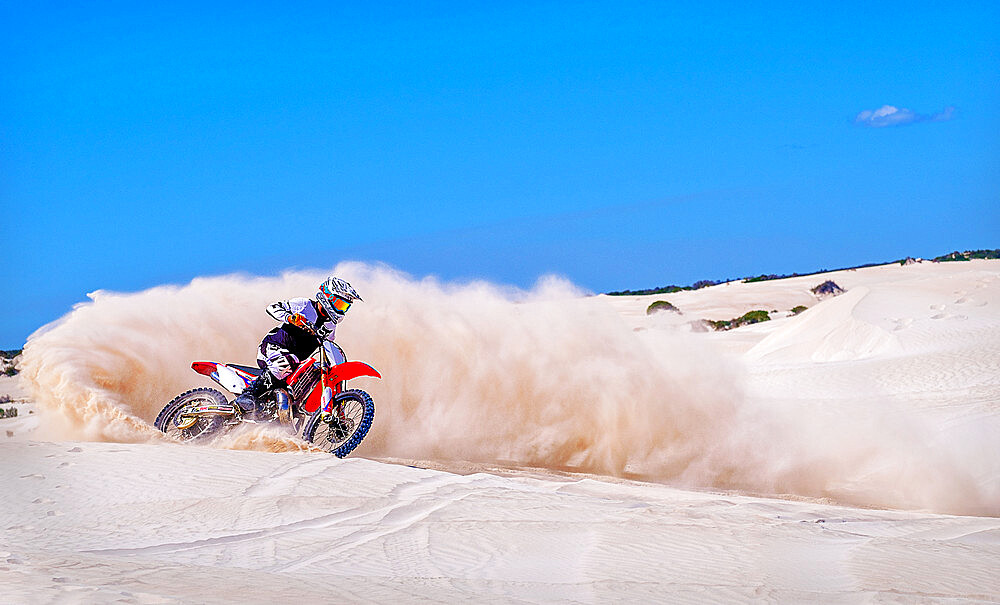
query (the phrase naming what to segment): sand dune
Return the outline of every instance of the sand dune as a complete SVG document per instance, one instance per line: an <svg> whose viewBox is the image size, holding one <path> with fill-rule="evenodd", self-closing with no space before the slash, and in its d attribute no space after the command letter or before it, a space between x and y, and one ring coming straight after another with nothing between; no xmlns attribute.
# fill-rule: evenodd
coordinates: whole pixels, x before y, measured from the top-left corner
<svg viewBox="0 0 1000 605"><path fill-rule="evenodd" d="M656 602L753 601L757 600L851 602L874 596L903 601L920 597L990 601L1000 596L1000 580L995 572L1000 549L1000 520L846 508L821 504L683 491L649 484L579 480L544 480L482 474L462 475L310 453L268 454L165 445L2 443L4 485L17 487L5 500L3 577L7 602L274 602L289 598L385 602L480 600L586 602L626 600Z"/></svg>
<svg viewBox="0 0 1000 605"><path fill-rule="evenodd" d="M27 343L21 379L39 414L0 421L3 484L0 577L10 602L273 602L289 596L356 601L701 602L759 601L1000 601L1000 262L973 262L880 267L648 297L588 297L565 282L547 281L528 293L483 284L449 285L356 265L338 267L366 297L339 334L346 351L381 368L386 380L363 385L375 396L379 412L371 435L353 457L342 461L302 450L302 443L276 429L256 430L205 448L167 444L148 424L161 404L178 391L203 384L186 366L195 358L249 361L256 338L270 325L260 309L274 298L310 292L319 274L289 273L275 279L223 277L133 294L102 293ZM694 320L732 318L754 309L777 310L772 321L718 333L692 333ZM848 292L819 301L808 289L831 278ZM645 315L646 305L661 298L683 312ZM810 307L798 316L785 316L797 304Z"/></svg>

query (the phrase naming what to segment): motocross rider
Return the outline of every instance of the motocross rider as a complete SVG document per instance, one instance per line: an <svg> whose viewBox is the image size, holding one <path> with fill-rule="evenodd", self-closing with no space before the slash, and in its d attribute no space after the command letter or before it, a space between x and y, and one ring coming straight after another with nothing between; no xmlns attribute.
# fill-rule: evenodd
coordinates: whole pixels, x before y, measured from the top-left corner
<svg viewBox="0 0 1000 605"><path fill-rule="evenodd" d="M343 362L342 354L333 344L336 326L344 317L352 302L362 299L349 283L336 277L330 277L319 286L315 299L295 298L276 302L267 307L268 314L283 324L273 329L261 340L256 361L262 372L234 401L252 418L260 419L262 411L261 407L267 393L285 384L284 380L292 374L302 361L311 355L320 346L324 347L330 359L335 363Z"/></svg>

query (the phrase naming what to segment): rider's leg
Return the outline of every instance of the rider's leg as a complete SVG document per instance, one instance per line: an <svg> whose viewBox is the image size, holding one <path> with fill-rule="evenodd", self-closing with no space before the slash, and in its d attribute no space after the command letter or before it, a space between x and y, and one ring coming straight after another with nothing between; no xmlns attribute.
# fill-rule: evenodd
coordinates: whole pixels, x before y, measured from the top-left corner
<svg viewBox="0 0 1000 605"><path fill-rule="evenodd" d="M243 393L236 399L236 403L255 418L261 418L263 410L263 406L267 393L282 384L284 379L293 373L299 362L296 356L280 345L270 340L273 334L269 334L260 345L257 358L258 366L263 370L261 375L247 386Z"/></svg>
<svg viewBox="0 0 1000 605"><path fill-rule="evenodd" d="M264 399L264 395L271 390L271 385L274 381L269 372L265 369L256 379L252 381L236 399L235 403L241 407L245 414L255 419L261 410L262 403Z"/></svg>

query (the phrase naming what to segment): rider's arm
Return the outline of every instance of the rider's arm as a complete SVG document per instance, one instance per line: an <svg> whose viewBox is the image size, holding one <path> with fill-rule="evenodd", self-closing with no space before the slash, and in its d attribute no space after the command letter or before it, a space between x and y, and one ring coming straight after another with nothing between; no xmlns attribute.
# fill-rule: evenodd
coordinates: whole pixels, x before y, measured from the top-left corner
<svg viewBox="0 0 1000 605"><path fill-rule="evenodd" d="M316 335L317 314L310 300L306 298L294 298L288 300L276 302L267 307L268 314L278 321L296 326ZM330 339L332 340L332 333Z"/></svg>
<svg viewBox="0 0 1000 605"><path fill-rule="evenodd" d="M311 326L307 318L286 301L278 301L267 307L267 313L280 322L297 326L305 330L312 332Z"/></svg>
<svg viewBox="0 0 1000 605"><path fill-rule="evenodd" d="M278 321L284 323L293 313L288 304L288 301L278 301L266 307L267 313Z"/></svg>

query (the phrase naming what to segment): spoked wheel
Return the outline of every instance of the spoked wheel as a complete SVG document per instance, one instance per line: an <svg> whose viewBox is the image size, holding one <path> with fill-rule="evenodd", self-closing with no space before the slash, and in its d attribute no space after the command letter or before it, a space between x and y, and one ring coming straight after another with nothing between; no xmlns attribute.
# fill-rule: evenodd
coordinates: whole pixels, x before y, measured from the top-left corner
<svg viewBox="0 0 1000 605"><path fill-rule="evenodd" d="M196 415L184 413L196 407L207 405L222 407L229 407L226 396L217 390L209 388L198 388L187 391L176 397L163 408L154 423L157 428L173 438L186 442L204 439L221 429L225 423L226 415L220 414Z"/></svg>
<svg viewBox="0 0 1000 605"><path fill-rule="evenodd" d="M353 451L367 435L374 417L375 410L373 400L366 392L354 389L342 392L334 400L332 421L326 422L322 421L319 410L307 420L303 433L303 439L341 458Z"/></svg>

